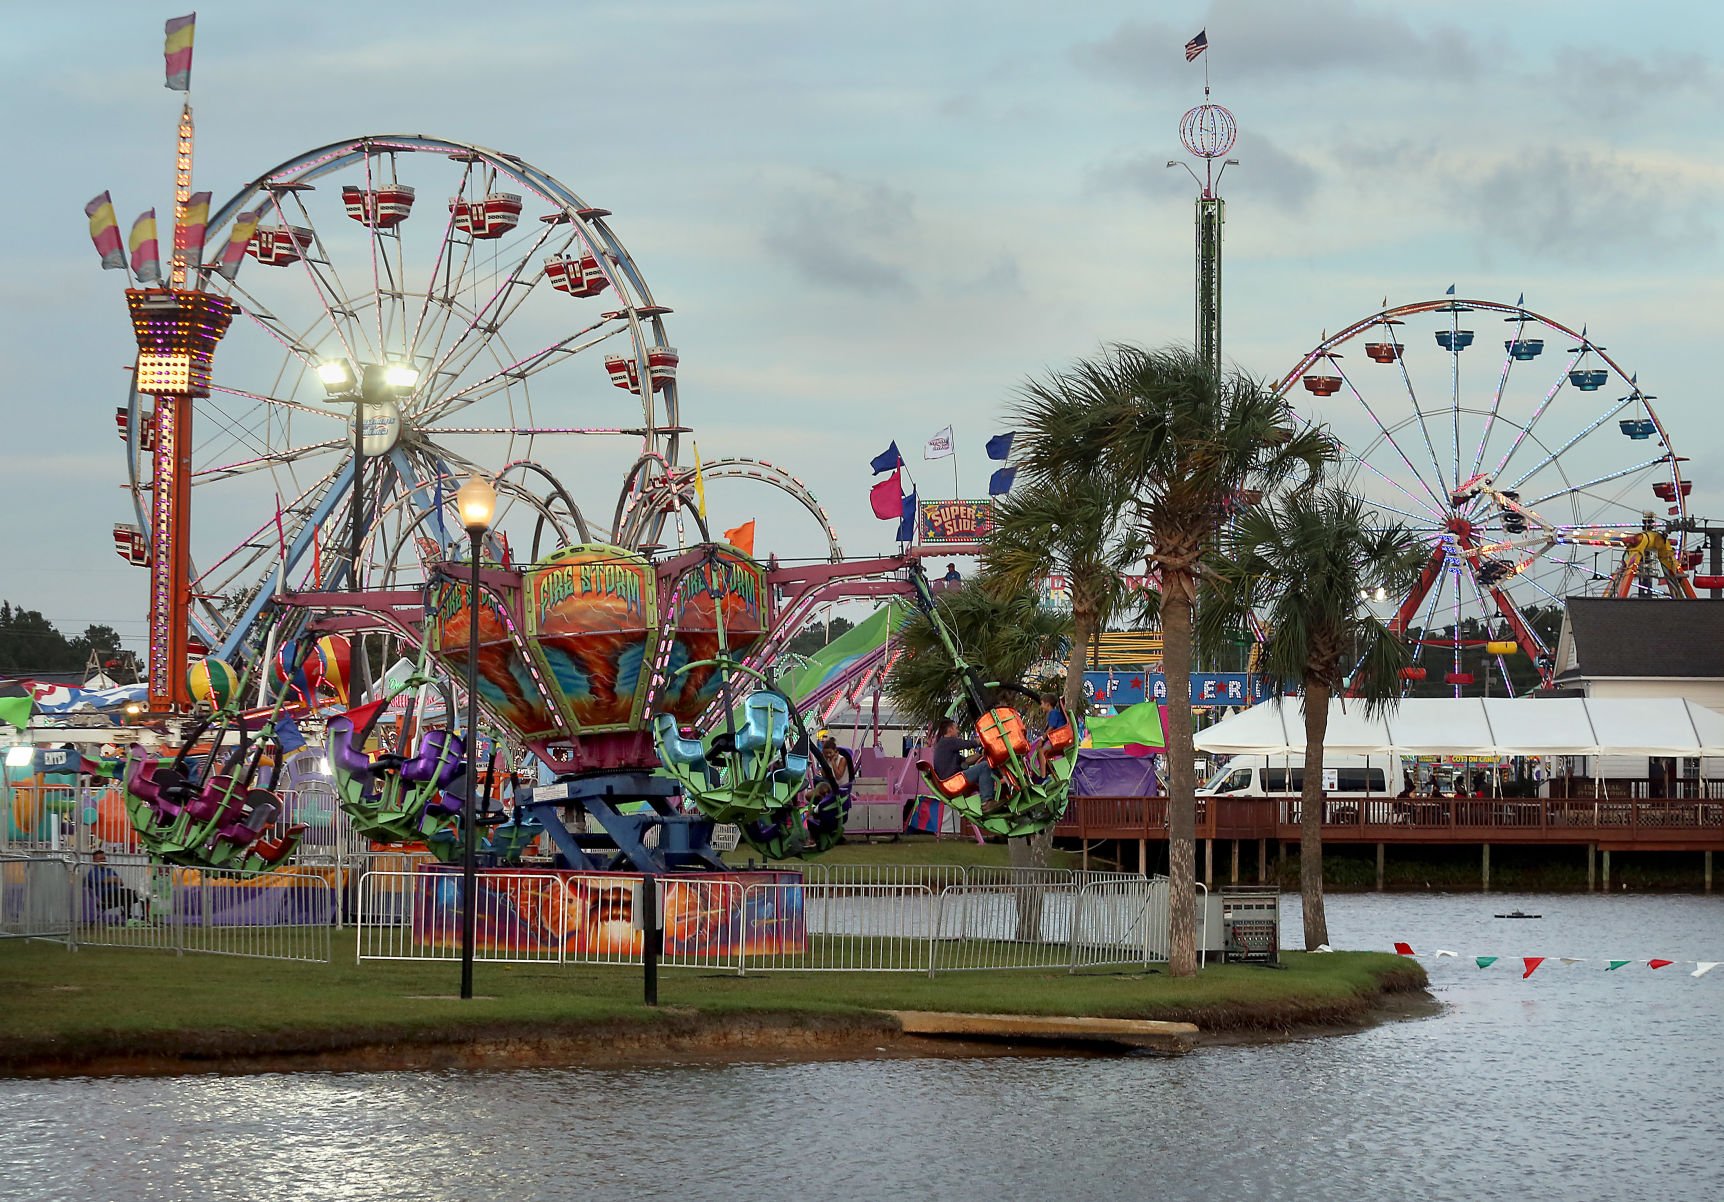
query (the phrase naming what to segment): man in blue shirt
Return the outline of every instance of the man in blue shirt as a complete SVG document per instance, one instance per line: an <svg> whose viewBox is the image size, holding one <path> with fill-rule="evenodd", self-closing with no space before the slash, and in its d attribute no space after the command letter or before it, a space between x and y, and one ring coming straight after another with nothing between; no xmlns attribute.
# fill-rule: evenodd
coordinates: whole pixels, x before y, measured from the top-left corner
<svg viewBox="0 0 1724 1202"><path fill-rule="evenodd" d="M994 797L994 782L991 767L984 758L965 768L963 761L963 751L980 749L980 744L973 740L962 739L958 734L956 722L949 717L941 721L937 729L937 738L931 756L935 776L942 782L960 774L976 786L978 796L984 804L991 803Z"/></svg>

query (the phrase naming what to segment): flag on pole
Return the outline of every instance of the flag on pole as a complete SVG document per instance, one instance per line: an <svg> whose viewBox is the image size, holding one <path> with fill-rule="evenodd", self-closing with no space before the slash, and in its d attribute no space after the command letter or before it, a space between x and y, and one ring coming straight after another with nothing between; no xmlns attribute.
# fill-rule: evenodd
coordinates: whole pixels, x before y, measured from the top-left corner
<svg viewBox="0 0 1724 1202"><path fill-rule="evenodd" d="M917 493L914 489L902 499L898 526L896 532L896 542L907 544L914 542L918 507Z"/></svg>
<svg viewBox="0 0 1724 1202"><path fill-rule="evenodd" d="M223 249L215 271L230 282L235 279L246 249L256 230L261 214L260 210L238 214L230 231L228 242Z"/></svg>
<svg viewBox="0 0 1724 1202"><path fill-rule="evenodd" d="M989 485L989 496L996 496L1008 493L1015 482L1017 467L1002 467L991 474Z"/></svg>
<svg viewBox="0 0 1724 1202"><path fill-rule="evenodd" d="M870 499L871 507L876 517L882 520L889 520L900 516L901 508L901 472L895 469L890 476L872 486L870 490Z"/></svg>
<svg viewBox="0 0 1724 1202"><path fill-rule="evenodd" d="M118 230L117 221L110 193L105 191L89 201L84 210L89 220L89 230L92 241L101 257L102 269L125 269L126 259Z"/></svg>
<svg viewBox="0 0 1724 1202"><path fill-rule="evenodd" d="M1446 288L1445 295L1452 296L1456 294L1456 285L1452 283Z"/></svg>
<svg viewBox="0 0 1724 1202"><path fill-rule="evenodd" d="M140 284L160 284L163 280L160 259L155 208L144 210L135 221L128 239L131 272Z"/></svg>
<svg viewBox="0 0 1724 1202"><path fill-rule="evenodd" d="M736 527L725 530L722 535L724 541L734 547L745 555L752 557L754 552L755 534L755 518Z"/></svg>
<svg viewBox="0 0 1724 1202"><path fill-rule="evenodd" d="M435 483L433 512L437 528L439 545L439 556L449 546L449 540L443 512L444 494L443 478L440 474Z"/></svg>
<svg viewBox="0 0 1724 1202"><path fill-rule="evenodd" d="M953 427L949 425L928 439L925 446L924 455L925 460L931 460L950 457L954 452Z"/></svg>
<svg viewBox="0 0 1724 1202"><path fill-rule="evenodd" d="M201 257L205 236L211 192L198 192L191 195L175 230L175 254L189 266L194 265Z"/></svg>
<svg viewBox="0 0 1724 1202"><path fill-rule="evenodd" d="M0 684L0 722L4 722L20 730L24 730L28 727L34 706L34 695L31 689L16 683Z"/></svg>
<svg viewBox="0 0 1724 1202"><path fill-rule="evenodd" d="M697 443L692 444L695 464L694 469L694 487L697 503L697 511L702 522L706 520L707 510L703 471Z"/></svg>
<svg viewBox="0 0 1724 1202"><path fill-rule="evenodd" d="M164 49L166 80L165 85L169 90L189 91L189 81L191 66L196 12L184 16L167 20L165 24L165 40Z"/></svg>
<svg viewBox="0 0 1724 1202"><path fill-rule="evenodd" d="M1015 437L1015 432L1009 432L991 437L986 444L986 453L988 458L1002 462L1008 459Z"/></svg>
<svg viewBox="0 0 1724 1202"><path fill-rule="evenodd" d="M877 475L903 466L903 459L894 439L886 450L869 461L872 473Z"/></svg>
<svg viewBox="0 0 1724 1202"><path fill-rule="evenodd" d="M1206 34L1206 30L1202 30L1185 44L1185 57L1188 62L1193 61L1207 49L1208 44Z"/></svg>

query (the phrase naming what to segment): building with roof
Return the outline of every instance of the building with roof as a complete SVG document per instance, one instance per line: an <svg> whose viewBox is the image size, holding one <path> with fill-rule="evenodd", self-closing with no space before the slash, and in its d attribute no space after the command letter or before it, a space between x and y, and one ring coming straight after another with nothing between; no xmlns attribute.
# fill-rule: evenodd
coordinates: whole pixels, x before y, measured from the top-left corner
<svg viewBox="0 0 1724 1202"><path fill-rule="evenodd" d="M1556 673L1549 694L1604 699L1682 698L1724 713L1724 601L1569 597L1556 650ZM1588 763L1583 771L1609 778L1645 778L1648 791L1655 796L1689 792L1690 783L1724 775L1724 762L1599 756L1597 764Z"/></svg>

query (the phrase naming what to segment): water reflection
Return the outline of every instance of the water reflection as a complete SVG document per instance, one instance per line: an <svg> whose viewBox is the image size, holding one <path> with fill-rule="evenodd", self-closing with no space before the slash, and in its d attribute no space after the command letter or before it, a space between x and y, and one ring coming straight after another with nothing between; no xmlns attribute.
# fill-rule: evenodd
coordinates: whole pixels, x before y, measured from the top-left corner
<svg viewBox="0 0 1724 1202"><path fill-rule="evenodd" d="M1724 1073L1724 970L1695 981L1685 971L1545 966L1528 981L1504 964L1485 972L1447 960L1432 971L1443 1014L1353 1035L1260 1047L1216 1047L1179 1060L1027 1059L660 1067L620 1071L554 1070L9 1083L0 1093L9 1153L0 1164L0 1196L133 1199L820 1198L1521 1199L1698 1198L1724 1185L1719 1152L1724 1123L1714 1092ZM1343 946L1444 946L1468 954L1724 959L1724 910L1715 899L1342 896L1331 901L1331 935ZM1515 906L1546 915L1539 923L1492 919ZM1297 936L1297 904L1285 913Z"/></svg>

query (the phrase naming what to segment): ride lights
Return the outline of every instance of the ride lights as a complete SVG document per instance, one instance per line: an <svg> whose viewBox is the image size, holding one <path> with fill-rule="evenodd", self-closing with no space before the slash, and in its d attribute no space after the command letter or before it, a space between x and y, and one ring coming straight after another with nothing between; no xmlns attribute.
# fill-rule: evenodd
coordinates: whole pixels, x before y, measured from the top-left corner
<svg viewBox="0 0 1724 1202"><path fill-rule="evenodd" d="M399 363L390 363L384 367L384 381L390 388L404 391L412 389L417 385L420 375L419 371L409 364Z"/></svg>
<svg viewBox="0 0 1724 1202"><path fill-rule="evenodd" d="M353 379L351 370L345 361L331 360L317 365L316 373L330 395L338 395L345 392L352 385Z"/></svg>
<svg viewBox="0 0 1724 1202"><path fill-rule="evenodd" d="M135 370L135 385L140 394L174 398L200 398L210 396L210 374L214 349L225 334L238 307L227 297L194 290L128 289L126 294L139 352Z"/></svg>

